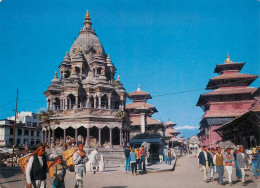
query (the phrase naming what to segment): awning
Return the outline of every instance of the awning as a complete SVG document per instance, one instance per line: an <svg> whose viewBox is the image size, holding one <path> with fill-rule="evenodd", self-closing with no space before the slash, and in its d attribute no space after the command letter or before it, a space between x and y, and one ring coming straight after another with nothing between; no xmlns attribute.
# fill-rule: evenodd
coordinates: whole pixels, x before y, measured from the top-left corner
<svg viewBox="0 0 260 188"><path fill-rule="evenodd" d="M152 138L148 139L134 139L130 140L130 144L139 144L145 142L147 142L153 144L162 144L161 138Z"/></svg>

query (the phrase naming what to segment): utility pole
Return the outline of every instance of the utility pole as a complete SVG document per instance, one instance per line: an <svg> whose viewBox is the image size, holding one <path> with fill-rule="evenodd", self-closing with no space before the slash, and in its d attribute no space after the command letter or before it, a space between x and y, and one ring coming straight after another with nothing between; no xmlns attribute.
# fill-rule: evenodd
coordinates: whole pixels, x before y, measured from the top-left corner
<svg viewBox="0 0 260 188"><path fill-rule="evenodd" d="M16 124L17 110L18 96L18 87L17 89L16 103L15 114L14 126L13 133L13 151L12 162L12 166L14 166L14 159L13 161L14 157L14 153L15 139Z"/></svg>

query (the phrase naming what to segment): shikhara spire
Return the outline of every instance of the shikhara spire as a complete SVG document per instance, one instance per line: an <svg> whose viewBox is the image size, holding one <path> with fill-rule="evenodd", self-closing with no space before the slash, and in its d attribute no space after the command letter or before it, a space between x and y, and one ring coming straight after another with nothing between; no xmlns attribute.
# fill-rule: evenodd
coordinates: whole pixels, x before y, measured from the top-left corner
<svg viewBox="0 0 260 188"><path fill-rule="evenodd" d="M88 9L85 17L85 20L91 20L89 12L89 11Z"/></svg>

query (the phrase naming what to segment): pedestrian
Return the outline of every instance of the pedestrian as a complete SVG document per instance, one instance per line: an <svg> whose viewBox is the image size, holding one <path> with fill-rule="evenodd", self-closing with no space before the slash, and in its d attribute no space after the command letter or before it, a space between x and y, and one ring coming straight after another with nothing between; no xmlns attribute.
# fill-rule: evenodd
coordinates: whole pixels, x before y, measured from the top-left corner
<svg viewBox="0 0 260 188"><path fill-rule="evenodd" d="M95 174L95 173L97 170L97 162L98 150L96 147L90 154L89 158L90 168L93 174ZM95 170L94 168L95 166Z"/></svg>
<svg viewBox="0 0 260 188"><path fill-rule="evenodd" d="M78 149L73 155L73 161L75 165L76 182L75 188L83 188L83 176L86 175L86 168L85 164L87 161L87 157L85 151L83 150L83 146L82 142L79 141L78 144Z"/></svg>
<svg viewBox="0 0 260 188"><path fill-rule="evenodd" d="M167 155L167 161L168 165L171 165L171 155L172 157L171 152L170 148L168 148Z"/></svg>
<svg viewBox="0 0 260 188"><path fill-rule="evenodd" d="M146 164L145 163L147 152L145 148L144 147L143 145L140 153L141 158L141 162L143 165L143 171L146 171L146 165L145 167Z"/></svg>
<svg viewBox="0 0 260 188"><path fill-rule="evenodd" d="M227 148L226 151L225 156L224 154L225 167L227 171L228 175L228 178L230 186L232 186L233 182L232 181L232 174L233 166L234 158L230 151L230 148Z"/></svg>
<svg viewBox="0 0 260 188"><path fill-rule="evenodd" d="M66 170L65 165L64 166L62 159L63 161L63 157L60 154L57 158L57 159L56 163L52 166L54 178L53 183L53 188L65 188L64 178L66 174Z"/></svg>
<svg viewBox="0 0 260 188"><path fill-rule="evenodd" d="M137 157L136 158L136 162L138 166L138 170L142 169L141 168L141 164L140 155L140 151L138 147L135 149L135 152Z"/></svg>
<svg viewBox="0 0 260 188"><path fill-rule="evenodd" d="M203 150L200 152L198 157L199 159L199 168L201 168L201 166L204 172L204 180L207 184L209 182L208 180L209 168L211 165L210 155L207 151L207 146L203 146Z"/></svg>
<svg viewBox="0 0 260 188"><path fill-rule="evenodd" d="M251 156L252 162L252 169L254 173L254 179L256 179L260 178L260 173L258 168L260 157L259 153L258 153L256 148L252 148L252 158Z"/></svg>
<svg viewBox="0 0 260 188"><path fill-rule="evenodd" d="M37 148L35 154L36 155L31 156L26 167L26 178L29 188L46 188L46 177L47 179L46 173L48 173L47 159L46 158L45 151L45 147L43 144L39 143L36 147Z"/></svg>
<svg viewBox="0 0 260 188"><path fill-rule="evenodd" d="M216 168L215 164L214 164L213 160L215 153L215 149L213 148L211 148L211 154L210 152L211 161L212 163L210 164L212 164L210 168L210 178L211 176L210 181L213 182L215 174Z"/></svg>
<svg viewBox="0 0 260 188"><path fill-rule="evenodd" d="M239 146L235 148L233 154L234 160L235 158L235 162L236 176L237 180L241 179L242 177L241 171L238 169L237 160L236 155L237 157L237 153L239 153L238 149L239 147Z"/></svg>
<svg viewBox="0 0 260 188"><path fill-rule="evenodd" d="M130 153L130 161L132 173L132 175L136 175L137 171L137 156L135 151L133 147Z"/></svg>
<svg viewBox="0 0 260 188"><path fill-rule="evenodd" d="M223 154L221 152L221 148L219 147L217 147L217 152L214 156L214 160L213 158L214 163L216 166L216 170L218 174L218 183L223 186L224 186L223 178L224 172L223 160L224 160Z"/></svg>
<svg viewBox="0 0 260 188"><path fill-rule="evenodd" d="M129 171L130 171L130 153L131 151L127 145L124 151L125 156L126 160L125 168L126 172Z"/></svg>
<svg viewBox="0 0 260 188"><path fill-rule="evenodd" d="M168 150L166 146L163 151L164 161L167 165L167 156Z"/></svg>
<svg viewBox="0 0 260 188"><path fill-rule="evenodd" d="M245 170L248 166L249 168L248 161L248 156L245 152L244 154L244 147L242 146L240 146L239 150L239 154L238 152L236 156L237 158L237 162L238 168L241 172L242 176L242 182L243 186L246 186L245 179Z"/></svg>

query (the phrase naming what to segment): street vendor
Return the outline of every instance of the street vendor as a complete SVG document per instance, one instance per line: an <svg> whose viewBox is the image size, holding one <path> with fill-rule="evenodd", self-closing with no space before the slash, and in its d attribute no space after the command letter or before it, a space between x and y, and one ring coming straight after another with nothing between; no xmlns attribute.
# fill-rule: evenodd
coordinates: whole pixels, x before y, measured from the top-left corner
<svg viewBox="0 0 260 188"><path fill-rule="evenodd" d="M83 188L83 176L86 175L86 168L85 164L87 161L87 157L85 151L83 150L83 146L82 142L79 141L78 144L78 149L73 155L73 161L75 165L76 182L76 183L75 187L79 188Z"/></svg>
<svg viewBox="0 0 260 188"><path fill-rule="evenodd" d="M46 188L46 173L48 173L47 161L45 153L45 147L43 144L39 143L36 147L37 148L36 153L35 155L31 156L26 167L26 178L29 188Z"/></svg>

